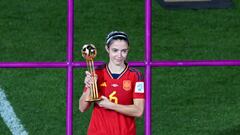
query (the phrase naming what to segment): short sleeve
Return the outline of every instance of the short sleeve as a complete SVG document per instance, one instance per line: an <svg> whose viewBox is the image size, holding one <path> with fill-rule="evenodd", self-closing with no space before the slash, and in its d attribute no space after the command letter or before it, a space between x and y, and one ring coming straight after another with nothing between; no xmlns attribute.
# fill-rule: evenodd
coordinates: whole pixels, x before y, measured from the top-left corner
<svg viewBox="0 0 240 135"><path fill-rule="evenodd" d="M135 77L134 81L133 94L133 98L145 98L145 89L143 75L142 76L141 72L137 71L136 73L135 71L135 75L134 79Z"/></svg>

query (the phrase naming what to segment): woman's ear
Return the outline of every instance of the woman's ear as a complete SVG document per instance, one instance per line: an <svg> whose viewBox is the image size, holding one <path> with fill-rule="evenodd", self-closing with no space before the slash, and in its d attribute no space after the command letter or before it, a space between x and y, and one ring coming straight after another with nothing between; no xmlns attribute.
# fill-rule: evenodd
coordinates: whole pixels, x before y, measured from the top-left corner
<svg viewBox="0 0 240 135"><path fill-rule="evenodd" d="M109 49L107 45L105 45L105 48L108 53L109 53Z"/></svg>

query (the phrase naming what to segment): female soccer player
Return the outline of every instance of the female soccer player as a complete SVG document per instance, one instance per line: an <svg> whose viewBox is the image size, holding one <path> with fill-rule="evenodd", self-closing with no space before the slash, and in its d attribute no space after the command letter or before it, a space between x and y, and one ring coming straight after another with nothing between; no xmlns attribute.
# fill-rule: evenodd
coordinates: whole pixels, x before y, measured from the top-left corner
<svg viewBox="0 0 240 135"><path fill-rule="evenodd" d="M106 44L105 48L109 56L109 62L101 68L96 69L97 79L97 83L99 94L102 100L95 102L88 130L88 135L136 135L135 117L142 117L144 110L144 84L142 75L137 69L129 67L126 61L129 49L129 42L127 34L123 32L119 31L114 31L109 33L106 39ZM90 92L90 87L93 83L93 79L90 73L86 72L85 82L85 87L79 101L79 108L81 112L85 111L90 107L91 102L86 102L89 96Z"/></svg>

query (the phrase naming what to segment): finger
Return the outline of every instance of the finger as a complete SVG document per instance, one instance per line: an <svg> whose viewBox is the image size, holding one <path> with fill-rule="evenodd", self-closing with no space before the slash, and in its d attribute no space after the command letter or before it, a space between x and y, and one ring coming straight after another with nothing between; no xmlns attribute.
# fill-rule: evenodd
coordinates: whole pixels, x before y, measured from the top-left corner
<svg viewBox="0 0 240 135"><path fill-rule="evenodd" d="M84 81L85 85L88 87L90 87L92 83L92 81L86 78Z"/></svg>
<svg viewBox="0 0 240 135"><path fill-rule="evenodd" d="M91 76L91 73L89 71L85 71L86 76Z"/></svg>
<svg viewBox="0 0 240 135"><path fill-rule="evenodd" d="M86 85L89 89L91 86L91 84L87 83Z"/></svg>
<svg viewBox="0 0 240 135"><path fill-rule="evenodd" d="M97 74L93 74L94 77L98 77L98 75Z"/></svg>
<svg viewBox="0 0 240 135"><path fill-rule="evenodd" d="M85 84L89 84L90 80L87 78L85 78L84 82Z"/></svg>
<svg viewBox="0 0 240 135"><path fill-rule="evenodd" d="M103 96L101 96L101 99L107 99L107 97Z"/></svg>
<svg viewBox="0 0 240 135"><path fill-rule="evenodd" d="M98 78L97 74L96 74L93 76L96 81Z"/></svg>
<svg viewBox="0 0 240 135"><path fill-rule="evenodd" d="M93 79L91 78L93 77L87 76L85 78L85 82L92 82Z"/></svg>
<svg viewBox="0 0 240 135"><path fill-rule="evenodd" d="M94 77L92 77L91 80L92 83L97 81L98 80Z"/></svg>
<svg viewBox="0 0 240 135"><path fill-rule="evenodd" d="M102 105L102 102L100 101L96 103L100 106Z"/></svg>
<svg viewBox="0 0 240 135"><path fill-rule="evenodd" d="M86 76L85 79L85 81L89 82L87 81L91 80L91 77Z"/></svg>

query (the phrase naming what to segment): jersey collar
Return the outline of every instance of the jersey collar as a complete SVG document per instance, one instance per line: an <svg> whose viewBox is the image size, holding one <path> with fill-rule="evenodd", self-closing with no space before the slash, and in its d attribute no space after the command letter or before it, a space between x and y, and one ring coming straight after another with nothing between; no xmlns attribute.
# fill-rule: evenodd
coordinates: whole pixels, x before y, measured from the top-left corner
<svg viewBox="0 0 240 135"><path fill-rule="evenodd" d="M122 71L117 79L121 78L126 72L128 68L128 64L126 62L125 66L126 65L125 69ZM108 64L106 64L106 68L108 75L112 78L110 79L114 79L112 76L112 74L108 66Z"/></svg>

